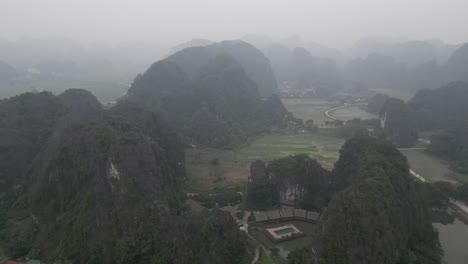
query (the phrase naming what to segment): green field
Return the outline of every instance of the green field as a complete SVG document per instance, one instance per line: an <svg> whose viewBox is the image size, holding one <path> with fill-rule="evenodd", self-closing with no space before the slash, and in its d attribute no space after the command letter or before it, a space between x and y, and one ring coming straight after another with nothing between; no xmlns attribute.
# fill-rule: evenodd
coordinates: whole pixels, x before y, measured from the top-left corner
<svg viewBox="0 0 468 264"><path fill-rule="evenodd" d="M400 151L406 156L409 162L411 169L426 179L430 181L447 181L452 183L463 182L468 182L468 176L454 171L450 168L448 164L440 159L429 154L421 149L401 149Z"/></svg>
<svg viewBox="0 0 468 264"><path fill-rule="evenodd" d="M268 254L267 254L263 248L260 248L260 253L258 261L255 263L260 264L274 264L274 262Z"/></svg>
<svg viewBox="0 0 468 264"><path fill-rule="evenodd" d="M323 99L313 98L283 98L282 101L285 106L289 112L293 113L294 116L303 120L303 121L310 120L314 120L315 125L321 126L325 125L325 121L331 121L324 113L328 110L339 105Z"/></svg>
<svg viewBox="0 0 468 264"><path fill-rule="evenodd" d="M267 161L291 155L304 153L318 160L326 168L331 169L339 154L339 150L344 142L344 139L336 137L317 134L305 133L297 134L279 135L267 135L262 137L250 144L241 148L232 150L200 149L187 149L185 153L188 179L186 186L188 191L206 191L216 189L223 189L237 187L242 187L247 181L249 173L249 167L251 162L257 159L261 159Z"/></svg>

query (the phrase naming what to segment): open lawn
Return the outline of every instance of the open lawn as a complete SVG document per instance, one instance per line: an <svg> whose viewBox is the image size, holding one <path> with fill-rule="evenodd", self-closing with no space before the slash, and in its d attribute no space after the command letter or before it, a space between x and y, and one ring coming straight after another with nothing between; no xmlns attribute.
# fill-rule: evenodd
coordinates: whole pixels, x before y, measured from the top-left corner
<svg viewBox="0 0 468 264"><path fill-rule="evenodd" d="M260 255L258 261L257 260L256 264L273 264L275 263L271 258L265 251L263 248L260 248Z"/></svg>
<svg viewBox="0 0 468 264"><path fill-rule="evenodd" d="M186 157L187 171L188 180L186 185L187 191L207 191L215 189L229 189L237 187L241 188L248 180L250 162L259 159L267 161L291 155L304 153L319 160L322 165L326 168L331 169L334 163L338 158L339 154L339 150L344 143L344 139L336 137L307 133L298 133L300 134L276 135L267 135L260 138L248 145L235 150L195 149L187 149L185 153Z"/></svg>
<svg viewBox="0 0 468 264"><path fill-rule="evenodd" d="M423 177L430 181L445 181L453 183L460 182L468 182L468 176L451 170L447 163L438 158L433 156L426 152L422 149L399 149L407 158L409 162L411 169Z"/></svg>
<svg viewBox="0 0 468 264"><path fill-rule="evenodd" d="M328 110L339 105L333 103L329 101L323 99L313 98L283 98L282 101L285 106L289 112L293 113L294 117L302 119L305 123L306 120L314 120L315 125L321 126L325 125L325 121L330 121L329 117L326 117L324 113Z"/></svg>

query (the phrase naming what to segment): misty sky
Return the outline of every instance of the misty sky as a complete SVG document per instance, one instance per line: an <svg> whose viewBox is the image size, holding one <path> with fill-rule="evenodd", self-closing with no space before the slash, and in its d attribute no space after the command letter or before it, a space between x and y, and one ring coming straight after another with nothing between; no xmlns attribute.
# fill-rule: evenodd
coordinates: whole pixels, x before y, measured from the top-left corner
<svg viewBox="0 0 468 264"><path fill-rule="evenodd" d="M22 36L42 37L47 36L63 36L88 42L156 42L174 44L194 38L206 38L214 40L229 39L236 39L246 34L261 33L269 35L275 39L280 39L295 34L301 35L304 40L316 42L341 49L347 47L362 36L373 35L383 35L393 37L408 37L414 39L440 38L450 43L468 42L468 0L228 0L173 0L167 1L151 0L0 0L0 37L14 38Z"/></svg>

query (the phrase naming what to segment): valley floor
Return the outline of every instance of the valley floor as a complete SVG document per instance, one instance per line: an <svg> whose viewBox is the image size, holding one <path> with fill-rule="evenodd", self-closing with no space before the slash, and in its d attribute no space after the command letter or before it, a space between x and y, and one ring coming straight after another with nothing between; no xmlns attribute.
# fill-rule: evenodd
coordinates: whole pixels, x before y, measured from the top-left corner
<svg viewBox="0 0 468 264"><path fill-rule="evenodd" d="M187 191L193 192L217 189L229 189L235 187L240 188L247 183L250 163L255 160L260 159L266 161L297 154L305 153L311 157L317 159L326 168L331 169L334 163L338 158L339 150L344 142L343 138L315 133L299 133L295 134L280 134L266 135L245 146L231 150L220 150L204 148L187 149L185 153L186 157L187 174L188 180L187 185Z"/></svg>

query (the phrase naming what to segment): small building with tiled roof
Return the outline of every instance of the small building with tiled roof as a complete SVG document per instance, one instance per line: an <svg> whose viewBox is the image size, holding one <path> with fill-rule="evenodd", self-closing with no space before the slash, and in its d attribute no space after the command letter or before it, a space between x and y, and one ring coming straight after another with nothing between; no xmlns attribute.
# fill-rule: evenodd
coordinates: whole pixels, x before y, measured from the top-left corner
<svg viewBox="0 0 468 264"><path fill-rule="evenodd" d="M279 210L274 210L272 211L268 211L267 213L270 221L279 220L281 219L281 214L280 216Z"/></svg>
<svg viewBox="0 0 468 264"><path fill-rule="evenodd" d="M298 218L305 219L306 219L306 217L307 211L302 209L295 209L294 212L294 216Z"/></svg>
<svg viewBox="0 0 468 264"><path fill-rule="evenodd" d="M291 207L284 207L281 211L281 216L283 220L293 220L294 216L294 209Z"/></svg>
<svg viewBox="0 0 468 264"><path fill-rule="evenodd" d="M254 214L256 222L265 222L269 220L267 213L263 212L254 212Z"/></svg>
<svg viewBox="0 0 468 264"><path fill-rule="evenodd" d="M319 222L320 216L320 214L316 212L311 211L307 211L307 215L306 218L308 221L315 222Z"/></svg>

